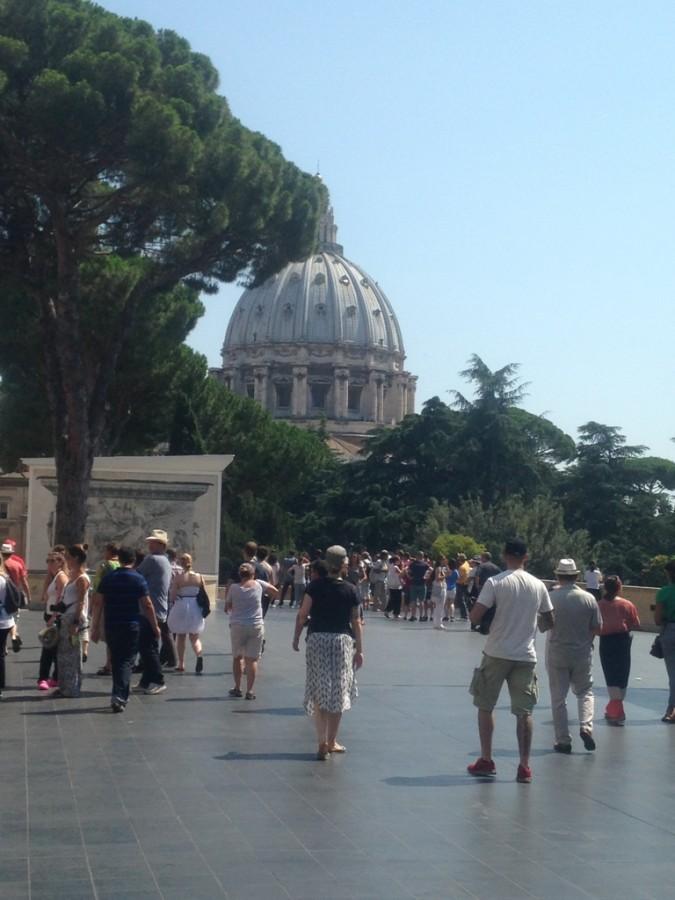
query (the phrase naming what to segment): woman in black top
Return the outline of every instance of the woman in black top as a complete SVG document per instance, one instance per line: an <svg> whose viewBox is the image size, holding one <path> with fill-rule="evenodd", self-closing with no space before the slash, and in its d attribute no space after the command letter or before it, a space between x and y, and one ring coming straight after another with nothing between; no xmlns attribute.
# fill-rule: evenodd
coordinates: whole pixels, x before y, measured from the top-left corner
<svg viewBox="0 0 675 900"><path fill-rule="evenodd" d="M306 685L304 705L307 714L314 716L318 741L317 759L324 760L332 753L345 752L345 747L337 743L337 735L343 711L350 708L357 695L355 672L363 664L362 643L362 627L359 615L359 597L355 587L344 579L347 561L346 552L341 546L332 546L326 552L327 576L311 582L307 585L301 607L297 615L293 647L298 652L300 636L305 623L309 620L306 654Z"/></svg>

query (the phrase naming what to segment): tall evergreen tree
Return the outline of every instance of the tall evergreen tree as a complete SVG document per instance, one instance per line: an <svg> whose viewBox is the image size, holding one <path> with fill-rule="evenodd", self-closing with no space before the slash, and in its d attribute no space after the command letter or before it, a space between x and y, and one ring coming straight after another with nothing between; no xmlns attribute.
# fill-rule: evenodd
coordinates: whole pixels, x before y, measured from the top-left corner
<svg viewBox="0 0 675 900"><path fill-rule="evenodd" d="M82 538L92 462L102 445L109 420L111 388L132 332L143 329L146 304L183 283L198 290L213 291L218 283L242 276L256 282L310 251L326 193L319 182L285 161L277 145L246 129L231 114L224 98L217 94L218 76L212 64L172 31L155 32L149 24L116 16L84 0L1 0L0 15L0 292L21 294L25 312L38 330L59 486L56 511L58 540L66 542Z"/></svg>

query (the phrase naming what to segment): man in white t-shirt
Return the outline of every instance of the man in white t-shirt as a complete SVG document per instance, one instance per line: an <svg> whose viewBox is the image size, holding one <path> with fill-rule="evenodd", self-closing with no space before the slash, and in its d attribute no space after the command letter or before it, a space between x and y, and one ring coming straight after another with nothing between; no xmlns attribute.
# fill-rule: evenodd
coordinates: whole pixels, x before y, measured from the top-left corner
<svg viewBox="0 0 675 900"><path fill-rule="evenodd" d="M487 637L481 666L475 670L470 688L478 714L481 757L467 769L469 774L481 777L497 775L492 755L492 739L494 727L494 709L504 682L508 684L512 713L517 717L517 735L520 758L516 781L527 784L533 779L529 763L532 734L532 711L537 699L535 636L538 624L541 631L548 631L553 625L553 607L547 590L542 582L524 570L528 549L521 539L513 539L506 542L503 553L506 570L486 581L470 614L472 624L479 625L485 614L494 607L494 618Z"/></svg>
<svg viewBox="0 0 675 900"><path fill-rule="evenodd" d="M588 564L587 568L584 573L584 580L586 585L586 589L598 602L601 598L601 592L602 574L595 561L591 560Z"/></svg>

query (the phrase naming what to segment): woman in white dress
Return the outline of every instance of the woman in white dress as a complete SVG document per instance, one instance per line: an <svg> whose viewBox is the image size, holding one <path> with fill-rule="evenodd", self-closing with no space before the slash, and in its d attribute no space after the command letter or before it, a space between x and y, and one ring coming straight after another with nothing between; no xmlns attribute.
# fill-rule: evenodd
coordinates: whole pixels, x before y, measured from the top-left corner
<svg viewBox="0 0 675 900"><path fill-rule="evenodd" d="M200 676L203 671L203 650L200 636L205 626L205 621L197 599L200 587L204 586L203 577L192 570L192 556L184 552L178 560L183 570L173 578L170 590L171 609L167 620L169 631L177 636L176 643L178 662L176 671L181 673L185 671L186 634L188 635L196 657L195 673Z"/></svg>

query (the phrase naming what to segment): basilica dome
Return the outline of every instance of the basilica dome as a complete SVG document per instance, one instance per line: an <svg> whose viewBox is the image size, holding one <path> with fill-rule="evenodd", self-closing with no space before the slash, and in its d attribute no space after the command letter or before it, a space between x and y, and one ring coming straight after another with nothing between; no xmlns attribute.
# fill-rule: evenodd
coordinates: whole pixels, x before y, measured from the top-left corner
<svg viewBox="0 0 675 900"><path fill-rule="evenodd" d="M244 292L236 305L227 328L222 351L223 367L214 373L234 392L255 398L274 415L303 425L321 419L332 434L364 434L377 425L394 425L414 408L415 378L404 370L405 354L401 332L394 310L381 287L364 269L347 259L339 243L332 208L321 220L316 253L302 261L292 263L260 285Z"/></svg>

